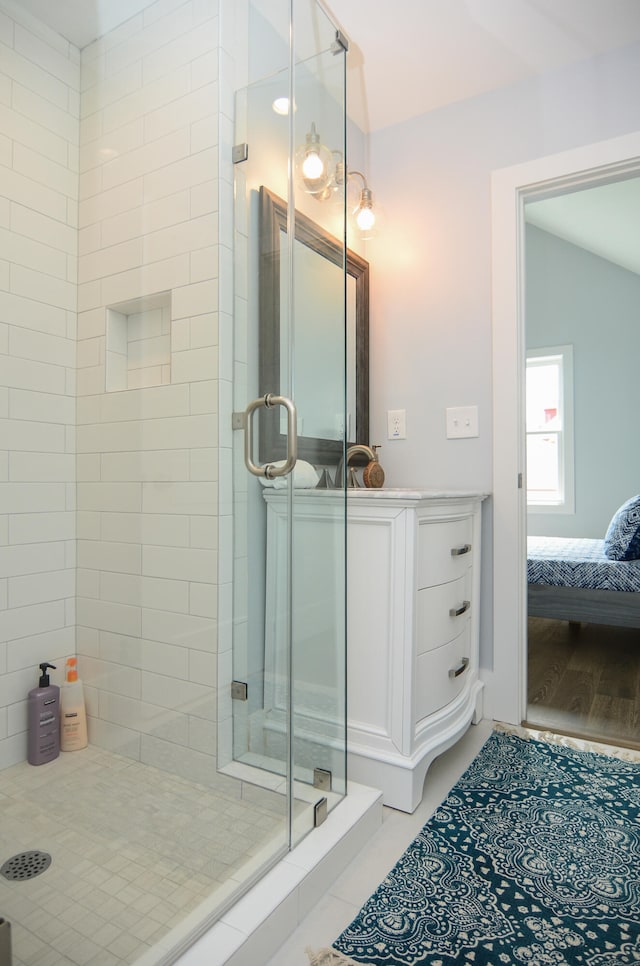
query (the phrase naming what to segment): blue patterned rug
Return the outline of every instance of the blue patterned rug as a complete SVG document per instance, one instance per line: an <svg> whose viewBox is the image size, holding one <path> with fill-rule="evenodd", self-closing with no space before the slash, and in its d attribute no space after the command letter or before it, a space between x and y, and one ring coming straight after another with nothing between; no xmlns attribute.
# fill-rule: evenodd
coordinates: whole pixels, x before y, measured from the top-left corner
<svg viewBox="0 0 640 966"><path fill-rule="evenodd" d="M332 948L348 959L374 966L449 966L466 963L475 966L619 966L640 962L640 763L495 731L450 794Z"/></svg>

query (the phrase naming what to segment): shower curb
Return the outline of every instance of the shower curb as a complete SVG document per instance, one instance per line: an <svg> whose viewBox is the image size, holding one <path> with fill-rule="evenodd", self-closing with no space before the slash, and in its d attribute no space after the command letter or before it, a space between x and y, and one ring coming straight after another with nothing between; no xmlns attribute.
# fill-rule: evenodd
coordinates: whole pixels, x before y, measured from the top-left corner
<svg viewBox="0 0 640 966"><path fill-rule="evenodd" d="M180 966L200 966L204 961L210 966L254 966L271 958L370 839L382 822L382 795L379 790L349 782L347 795L332 811L323 825L312 832L224 914L221 919L177 959L168 959ZM148 966L141 961L139 966Z"/></svg>

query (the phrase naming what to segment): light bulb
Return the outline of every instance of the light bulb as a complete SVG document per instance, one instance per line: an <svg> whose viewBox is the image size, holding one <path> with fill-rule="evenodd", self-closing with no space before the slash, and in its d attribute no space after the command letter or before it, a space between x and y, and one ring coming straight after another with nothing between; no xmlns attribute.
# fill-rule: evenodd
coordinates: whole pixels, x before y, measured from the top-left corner
<svg viewBox="0 0 640 966"><path fill-rule="evenodd" d="M289 98L283 96L275 99L272 104L272 108L275 113L281 116L286 116L289 112Z"/></svg>
<svg viewBox="0 0 640 966"><path fill-rule="evenodd" d="M356 215L356 222L360 230L364 231L368 231L372 229L375 223L375 213L370 205L368 206L359 208Z"/></svg>
<svg viewBox="0 0 640 966"><path fill-rule="evenodd" d="M302 171L303 175L306 180L315 181L323 177L325 173L325 165L320 155L315 151L311 150L306 155L302 165Z"/></svg>
<svg viewBox="0 0 640 966"><path fill-rule="evenodd" d="M372 193L365 181L365 186L361 192L358 207L355 212L356 222L359 229L363 232L369 231L373 228L376 218L375 212L373 208L373 198Z"/></svg>
<svg viewBox="0 0 640 966"><path fill-rule="evenodd" d="M296 168L298 177L307 192L317 197L323 196L331 179L332 157L331 153L321 142L314 123L312 123L310 131L306 135L304 144L298 150L296 154Z"/></svg>

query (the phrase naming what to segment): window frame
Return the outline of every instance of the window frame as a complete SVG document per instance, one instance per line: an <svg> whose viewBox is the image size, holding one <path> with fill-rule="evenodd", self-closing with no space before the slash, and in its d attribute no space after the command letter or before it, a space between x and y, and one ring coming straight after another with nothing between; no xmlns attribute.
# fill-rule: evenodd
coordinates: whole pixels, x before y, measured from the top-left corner
<svg viewBox="0 0 640 966"><path fill-rule="evenodd" d="M560 429L548 431L558 436L559 448L559 468L561 499L557 502L531 502L526 486L526 504L528 513L575 514L574 418L573 395L573 345L561 345L527 349L525 355L525 394L526 392L526 374L529 366L557 361L559 367L560 405ZM525 460L527 449L526 442L530 435L541 435L542 431L528 432L525 418Z"/></svg>

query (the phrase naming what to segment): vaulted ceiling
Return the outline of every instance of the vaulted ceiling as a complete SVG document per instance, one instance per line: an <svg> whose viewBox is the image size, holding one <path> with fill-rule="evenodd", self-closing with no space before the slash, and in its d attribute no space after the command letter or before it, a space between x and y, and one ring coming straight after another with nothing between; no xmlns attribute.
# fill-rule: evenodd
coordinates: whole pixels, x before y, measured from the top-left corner
<svg viewBox="0 0 640 966"><path fill-rule="evenodd" d="M640 2L636 0L389 0L373 4L370 0L327 0L327 5L352 41L349 72L350 112L363 130L373 131L454 102L505 86L624 46L640 40Z"/></svg>
<svg viewBox="0 0 640 966"><path fill-rule="evenodd" d="M349 113L364 131L372 132L454 103L640 41L640 0L390 0L373 4L371 0L323 0L323 4L350 39L348 66ZM527 220L640 273L640 180L634 179L527 205ZM20 0L20 4L80 48L149 5L149 0ZM255 0L267 6L276 0Z"/></svg>
<svg viewBox="0 0 640 966"><path fill-rule="evenodd" d="M325 6L350 39L349 71L350 113L364 131L373 131L436 108L636 42L640 40L640 0L384 0L323 0ZM19 0L21 5L81 48L149 5L149 0ZM261 0L262 5L280 10L283 0Z"/></svg>

